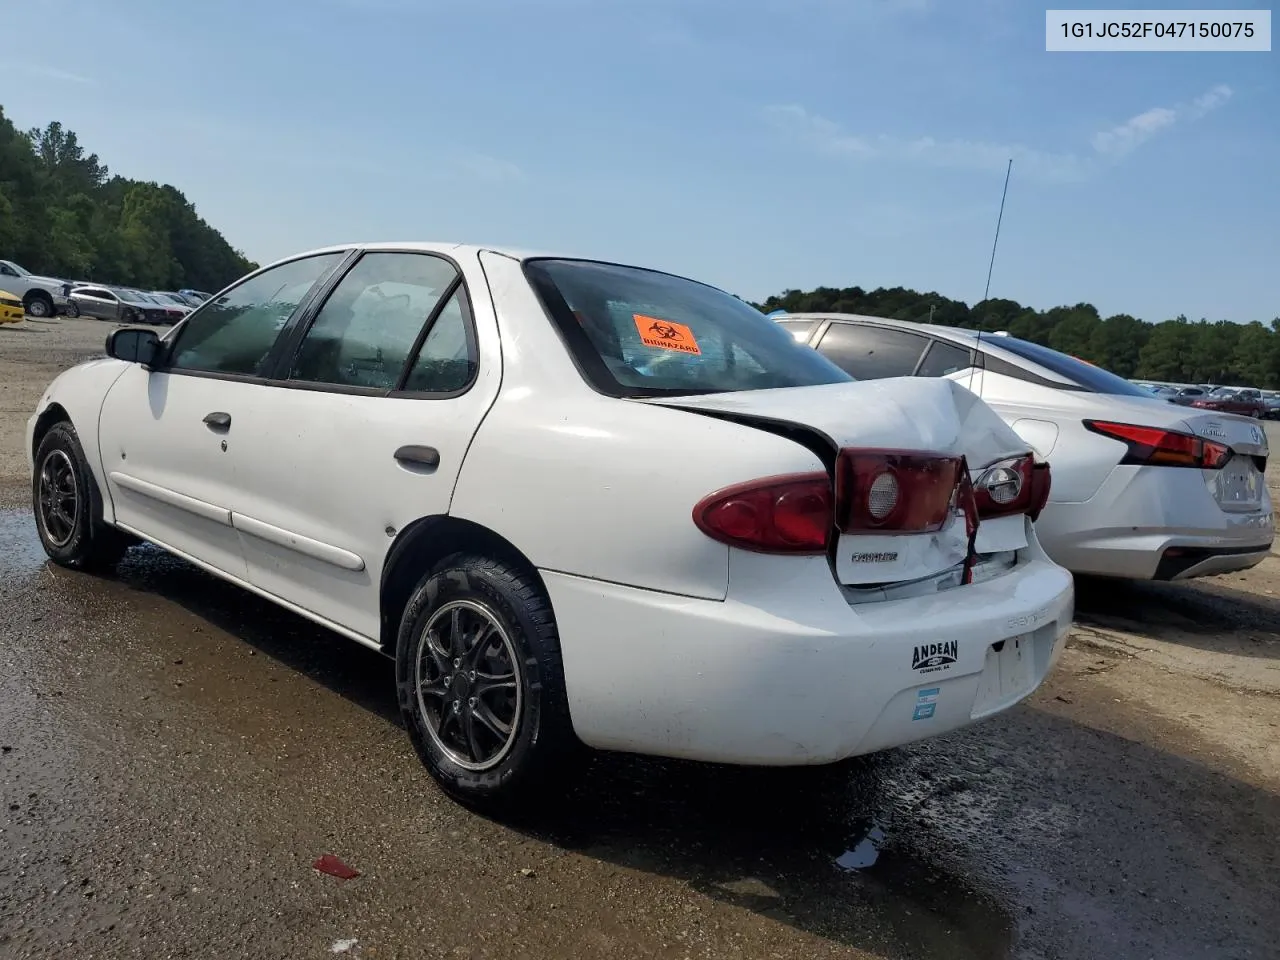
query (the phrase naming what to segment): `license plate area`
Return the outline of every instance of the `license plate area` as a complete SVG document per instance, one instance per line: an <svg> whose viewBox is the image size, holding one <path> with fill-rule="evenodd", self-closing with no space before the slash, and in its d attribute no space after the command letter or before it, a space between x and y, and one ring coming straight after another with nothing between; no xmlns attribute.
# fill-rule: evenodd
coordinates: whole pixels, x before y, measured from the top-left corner
<svg viewBox="0 0 1280 960"><path fill-rule="evenodd" d="M1250 457L1237 454L1220 469L1213 472L1212 485L1215 499L1224 510L1233 511L1251 511L1259 509L1261 505L1263 478Z"/></svg>
<svg viewBox="0 0 1280 960"><path fill-rule="evenodd" d="M974 718L996 711L1022 698L1035 686L1036 671L1033 644L1034 634L1022 634L991 644L986 651L985 660L973 709Z"/></svg>

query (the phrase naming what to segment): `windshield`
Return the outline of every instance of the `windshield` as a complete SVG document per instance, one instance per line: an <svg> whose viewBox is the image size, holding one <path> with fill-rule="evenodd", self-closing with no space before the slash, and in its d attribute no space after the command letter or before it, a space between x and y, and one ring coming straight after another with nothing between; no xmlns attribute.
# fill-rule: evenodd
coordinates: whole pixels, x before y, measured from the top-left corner
<svg viewBox="0 0 1280 960"><path fill-rule="evenodd" d="M651 270L589 261L544 259L526 262L525 271L587 380L599 391L622 397L692 394L815 385L851 381L851 377L814 350L797 343L791 334L744 302L711 286Z"/></svg>
<svg viewBox="0 0 1280 960"><path fill-rule="evenodd" d="M1044 368L1079 385L1089 391L1101 394L1150 398L1151 394L1146 389L1136 386L1127 380L1100 367L1044 346L1009 336L991 337L990 343Z"/></svg>

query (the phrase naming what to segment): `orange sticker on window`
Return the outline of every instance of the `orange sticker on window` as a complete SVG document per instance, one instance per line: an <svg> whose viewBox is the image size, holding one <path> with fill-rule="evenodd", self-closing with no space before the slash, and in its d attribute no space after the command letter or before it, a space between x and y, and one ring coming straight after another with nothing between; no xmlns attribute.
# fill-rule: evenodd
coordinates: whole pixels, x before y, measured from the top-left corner
<svg viewBox="0 0 1280 960"><path fill-rule="evenodd" d="M650 347L677 351L697 355L702 354L691 328L685 325L640 314L633 314L633 318L643 344Z"/></svg>

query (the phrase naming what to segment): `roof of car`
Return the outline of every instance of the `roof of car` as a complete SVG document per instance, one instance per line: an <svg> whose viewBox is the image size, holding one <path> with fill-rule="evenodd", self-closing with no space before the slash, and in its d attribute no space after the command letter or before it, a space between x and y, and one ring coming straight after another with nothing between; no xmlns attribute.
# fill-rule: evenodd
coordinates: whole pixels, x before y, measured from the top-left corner
<svg viewBox="0 0 1280 960"><path fill-rule="evenodd" d="M356 248L368 250L408 250L456 255L473 253L490 252L520 261L542 257L569 256L565 254L546 251L536 251L499 245L472 244L438 241L380 241L376 242L354 242L337 244L293 254L278 261L295 259L304 256L348 250Z"/></svg>
<svg viewBox="0 0 1280 960"><path fill-rule="evenodd" d="M808 312L806 313L790 313L774 318L779 322L796 319L805 320L845 320L864 321L877 324L973 341L977 340L979 332L971 329L873 316L834 312ZM995 337L1006 337L1004 333L994 333L987 331L982 334L984 339Z"/></svg>

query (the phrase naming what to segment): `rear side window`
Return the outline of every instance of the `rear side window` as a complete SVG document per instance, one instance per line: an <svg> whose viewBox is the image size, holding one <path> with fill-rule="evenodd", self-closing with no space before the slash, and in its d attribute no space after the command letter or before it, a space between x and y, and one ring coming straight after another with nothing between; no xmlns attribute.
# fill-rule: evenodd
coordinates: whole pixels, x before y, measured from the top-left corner
<svg viewBox="0 0 1280 960"><path fill-rule="evenodd" d="M257 376L284 325L316 283L344 258L343 252L303 258L272 267L240 283L214 301L208 302L189 316L178 333L170 355L169 366L173 369Z"/></svg>
<svg viewBox="0 0 1280 960"><path fill-rule="evenodd" d="M814 320L781 320L776 322L799 342L806 342L820 321Z"/></svg>
<svg viewBox="0 0 1280 960"><path fill-rule="evenodd" d="M1086 391L1109 395L1132 396L1150 398L1150 393L1119 376L1090 363L1038 344L1008 336L992 336L991 345L1016 355L1076 384Z"/></svg>
<svg viewBox="0 0 1280 960"><path fill-rule="evenodd" d="M925 337L906 331L837 321L830 325L818 345L819 351L857 379L876 379L912 375L928 341Z"/></svg>
<svg viewBox="0 0 1280 960"><path fill-rule="evenodd" d="M525 272L584 374L596 389L617 396L677 395L815 385L849 381L849 376L748 304L718 289L690 280L641 268L579 260L541 259L526 262Z"/></svg>
<svg viewBox="0 0 1280 960"><path fill-rule="evenodd" d="M459 285L434 321L408 374L403 389L409 392L439 394L455 393L466 388L476 375L478 368L476 345L474 341L469 310L463 287Z"/></svg>
<svg viewBox="0 0 1280 960"><path fill-rule="evenodd" d="M390 252L366 253L335 287L311 325L294 360L290 374L291 380L381 390L395 387L422 329L442 298L449 295L458 272L448 260L426 254Z"/></svg>
<svg viewBox="0 0 1280 960"><path fill-rule="evenodd" d="M943 377L953 373L967 369L972 365L971 354L969 350L938 340L934 340L917 372L917 376L934 377Z"/></svg>

